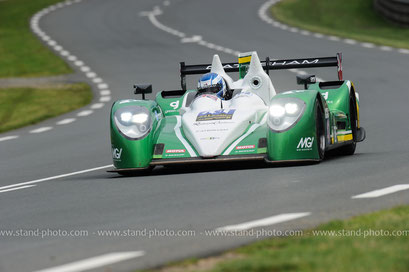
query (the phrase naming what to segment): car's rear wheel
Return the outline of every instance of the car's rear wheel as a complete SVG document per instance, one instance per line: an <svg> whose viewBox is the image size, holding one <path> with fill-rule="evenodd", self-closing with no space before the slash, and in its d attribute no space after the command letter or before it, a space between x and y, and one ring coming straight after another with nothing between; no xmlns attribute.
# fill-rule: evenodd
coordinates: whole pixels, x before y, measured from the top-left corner
<svg viewBox="0 0 409 272"><path fill-rule="evenodd" d="M315 111L316 121L316 128L317 146L319 158L319 160L323 160L325 156L326 141L325 140L325 121L323 108L319 100L317 98L316 103Z"/></svg>

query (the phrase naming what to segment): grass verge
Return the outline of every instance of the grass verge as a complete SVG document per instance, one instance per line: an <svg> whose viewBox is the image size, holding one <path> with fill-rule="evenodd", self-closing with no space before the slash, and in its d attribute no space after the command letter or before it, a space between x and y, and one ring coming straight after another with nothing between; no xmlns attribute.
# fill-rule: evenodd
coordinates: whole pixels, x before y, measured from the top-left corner
<svg viewBox="0 0 409 272"><path fill-rule="evenodd" d="M90 103L92 98L92 93L90 87L85 84L66 84L68 85L49 86L18 88L0 88L0 133L28 125L34 124L43 120L63 114L84 106Z"/></svg>
<svg viewBox="0 0 409 272"><path fill-rule="evenodd" d="M264 271L385 271L409 271L409 206L404 206L356 217L343 221L339 220L324 224L313 230L304 231L304 235L297 237L274 238L254 243L231 251L217 257L213 257L176 264L152 271L170 272L189 271L235 272Z"/></svg>
<svg viewBox="0 0 409 272"><path fill-rule="evenodd" d="M409 48L409 29L392 24L376 13L373 7L373 0L285 0L275 5L271 8L272 14L276 19L286 24L321 33L359 40L367 42L401 48Z"/></svg>
<svg viewBox="0 0 409 272"><path fill-rule="evenodd" d="M45 47L42 44L31 31L29 27L29 21L32 15L38 11L50 5L62 1L60 0L6 0L0 2L0 77L23 77L48 76L68 73L72 71L66 63Z"/></svg>

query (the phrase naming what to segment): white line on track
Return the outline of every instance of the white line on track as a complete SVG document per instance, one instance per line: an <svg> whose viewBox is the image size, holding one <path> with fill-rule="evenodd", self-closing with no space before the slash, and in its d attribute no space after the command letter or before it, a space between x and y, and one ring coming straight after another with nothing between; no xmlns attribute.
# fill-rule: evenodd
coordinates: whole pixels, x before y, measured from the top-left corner
<svg viewBox="0 0 409 272"><path fill-rule="evenodd" d="M314 37L319 38L324 38L324 35L320 33L314 33Z"/></svg>
<svg viewBox="0 0 409 272"><path fill-rule="evenodd" d="M400 185L396 185L373 191L357 195L352 197L352 199L369 198L374 198L390 194L409 189L409 184L398 184Z"/></svg>
<svg viewBox="0 0 409 272"><path fill-rule="evenodd" d="M261 227L268 226L281 223L292 220L308 216L312 213L307 212L303 212L305 213L290 213L282 214L257 220L256 220L234 225L230 225L218 228L216 230L221 232L228 231L242 231L258 227Z"/></svg>
<svg viewBox="0 0 409 272"><path fill-rule="evenodd" d="M93 72L90 72L86 73L86 76L90 78L93 78L97 76L97 74Z"/></svg>
<svg viewBox="0 0 409 272"><path fill-rule="evenodd" d="M409 54L409 50L407 49L400 49L397 51L403 54Z"/></svg>
<svg viewBox="0 0 409 272"><path fill-rule="evenodd" d="M95 83L99 83L103 82L103 79L99 78L94 78L92 81Z"/></svg>
<svg viewBox="0 0 409 272"><path fill-rule="evenodd" d="M13 136L8 136L0 138L0 142L3 141L5 141L19 138L19 136L17 135L11 135Z"/></svg>
<svg viewBox="0 0 409 272"><path fill-rule="evenodd" d="M81 61L78 60L73 63L77 66L82 66L85 64L83 63L85 62Z"/></svg>
<svg viewBox="0 0 409 272"><path fill-rule="evenodd" d="M304 30L300 32L301 34L306 36L311 35L311 32L307 31L308 30Z"/></svg>
<svg viewBox="0 0 409 272"><path fill-rule="evenodd" d="M25 182L14 184L4 186L0 187L0 191L1 190L18 187L21 186L30 185L40 183L46 181L58 179L72 176L81 174L100 170L112 167L114 166L111 164L109 165L108 165L92 168L74 172L59 175L40 179Z"/></svg>
<svg viewBox="0 0 409 272"><path fill-rule="evenodd" d="M371 43L370 43L364 42L366 43L361 43L361 47L362 46L366 48L375 48L376 47L375 44Z"/></svg>
<svg viewBox="0 0 409 272"><path fill-rule="evenodd" d="M108 84L105 83L101 83L96 86L100 89L105 89L109 88Z"/></svg>
<svg viewBox="0 0 409 272"><path fill-rule="evenodd" d="M88 72L92 70L87 66L84 66L79 69L83 72Z"/></svg>
<svg viewBox="0 0 409 272"><path fill-rule="evenodd" d="M58 125L65 125L73 122L77 119L73 118L66 118L68 119L64 119L56 123Z"/></svg>
<svg viewBox="0 0 409 272"><path fill-rule="evenodd" d="M332 41L340 41L341 39L339 37L335 36L329 36L328 39Z"/></svg>
<svg viewBox="0 0 409 272"><path fill-rule="evenodd" d="M60 52L61 55L67 57L65 56L70 56L70 52L69 52L65 50L64 50Z"/></svg>
<svg viewBox="0 0 409 272"><path fill-rule="evenodd" d="M37 185L27 185L25 186L17 187L8 189L0 190L0 193L8 192L13 191L24 189L34 187Z"/></svg>
<svg viewBox="0 0 409 272"><path fill-rule="evenodd" d="M173 35L177 36L181 38L180 43L195 43L204 47L236 56L237 56L241 53L235 50L211 43L206 41L199 35L194 35L187 37L186 34L175 29L169 27L165 25L158 21L157 16L161 15L163 12L160 7L156 6L153 11L145 11L140 13L141 16L147 16L153 25L159 29ZM264 18L265 21L273 21L265 15L265 11L263 11L263 6L259 11L259 15ZM304 30L299 33L310 36L311 32ZM290 27L279 23L279 27L286 29ZM300 70L292 70L292 72L300 73L306 73ZM324 81L321 78L317 77L317 81Z"/></svg>
<svg viewBox="0 0 409 272"><path fill-rule="evenodd" d="M394 49L392 47L386 46L381 46L380 49L384 51L391 51Z"/></svg>
<svg viewBox="0 0 409 272"><path fill-rule="evenodd" d="M194 43L198 42L202 40L202 37L199 35L195 35L191 37L186 37L181 39L181 43Z"/></svg>
<svg viewBox="0 0 409 272"><path fill-rule="evenodd" d="M92 107L89 108L93 109L97 109L101 108L106 104L102 103L96 103L90 106Z"/></svg>
<svg viewBox="0 0 409 272"><path fill-rule="evenodd" d="M102 102L108 102L112 99L111 98L110 96L104 96L100 97L99 101Z"/></svg>
<svg viewBox="0 0 409 272"><path fill-rule="evenodd" d="M85 76L91 79L95 87L99 89L107 89L108 85L104 83L103 79L97 77L97 74L92 71L90 67L86 66L86 64L68 51L61 45L56 41L49 36L40 28L39 23L42 17L46 15L55 10L69 6L76 3L79 3L83 0L68 0L49 6L39 11L31 17L29 25L33 33L35 34L47 44L55 51L59 53L62 57L69 61L73 62ZM39 133L47 131L52 129L52 127L41 127L33 130L29 133ZM76 115L80 117L90 115L95 111L89 110L84 110ZM76 118L70 118L57 122L58 125L68 124L73 122ZM92 109L95 109L103 107L106 104L98 103L91 106ZM109 93L104 97L100 97L100 101L106 102L110 101ZM7 138L5 137L0 139L1 140L5 141L13 138Z"/></svg>
<svg viewBox="0 0 409 272"><path fill-rule="evenodd" d="M77 116L82 117L87 116L93 113L93 111L91 110L86 110L79 112L77 115Z"/></svg>
<svg viewBox="0 0 409 272"><path fill-rule="evenodd" d="M312 35L317 38L325 38L332 41L339 42L343 42L350 45L359 45L362 47L370 49L372 48L376 48L383 51L390 51L394 50L397 52L404 54L409 54L409 50L400 48L394 48L386 46L378 46L374 44L366 42L359 42L355 40L351 39L344 39L340 37L330 35L326 35L319 33L314 33L307 31L299 31L295 28L276 21L268 15L270 7L283 0L269 0L263 4L260 8L258 12L259 17L265 22L277 28L295 33L299 33L303 35Z"/></svg>
<svg viewBox="0 0 409 272"><path fill-rule="evenodd" d="M182 38L186 37L186 34L179 31L166 26L159 22L156 18L156 16L162 14L162 13L161 9L157 6L156 6L153 11L149 12L141 12L140 14L143 16L148 16L149 19L153 25L162 30L168 33L179 37Z"/></svg>
<svg viewBox="0 0 409 272"><path fill-rule="evenodd" d="M54 128L52 127L42 127L29 131L31 132L28 132L33 134L45 132L50 130Z"/></svg>
<svg viewBox="0 0 409 272"><path fill-rule="evenodd" d="M110 90L106 89L108 90L101 90L100 93L101 96L107 96L111 94Z"/></svg>
<svg viewBox="0 0 409 272"><path fill-rule="evenodd" d="M41 270L35 271L36 272L78 272L83 271L100 268L105 266L123 261L141 257L146 253L143 251L131 251L129 252L118 252L110 253L90 258L74 262L59 266Z"/></svg>

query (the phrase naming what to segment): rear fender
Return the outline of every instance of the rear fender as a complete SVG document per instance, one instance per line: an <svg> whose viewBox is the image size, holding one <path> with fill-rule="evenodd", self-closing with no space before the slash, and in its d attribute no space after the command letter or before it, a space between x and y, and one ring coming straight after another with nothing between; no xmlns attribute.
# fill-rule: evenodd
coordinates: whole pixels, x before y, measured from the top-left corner
<svg viewBox="0 0 409 272"><path fill-rule="evenodd" d="M354 85L350 80L346 80L344 81L322 82L314 84L309 86L309 89L311 89L319 91L325 99L328 105L329 109L333 112L342 112L348 116L350 116L350 107L349 98L352 97L356 103L357 114L358 124L358 128L360 127L359 120L360 120L359 111L359 95L356 93ZM350 123L348 122L345 129L350 129Z"/></svg>
<svg viewBox="0 0 409 272"><path fill-rule="evenodd" d="M360 126L360 114L359 99L359 95L357 91L356 93L355 87L353 83L354 82L348 81L349 82L348 85L349 86L351 95L355 98L357 114L357 127L359 130Z"/></svg>

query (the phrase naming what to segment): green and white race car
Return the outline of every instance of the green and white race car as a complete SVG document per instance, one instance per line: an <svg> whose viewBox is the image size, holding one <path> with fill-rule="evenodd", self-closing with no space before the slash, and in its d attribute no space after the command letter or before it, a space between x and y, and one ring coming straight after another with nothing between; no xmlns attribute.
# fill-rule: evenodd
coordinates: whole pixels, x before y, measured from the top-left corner
<svg viewBox="0 0 409 272"><path fill-rule="evenodd" d="M110 118L111 141L114 166L112 171L126 175L138 170L150 169L159 165L257 160L269 163L304 161L322 161L327 151L334 150L339 154L352 155L355 151L356 143L365 140L365 131L359 124L359 97L352 82L342 79L341 53L334 57L281 60L260 60L256 52L240 54L238 63L221 63L218 55L214 55L212 64L196 65L187 65L181 62L181 90L159 92L154 101L145 100L145 93L152 93L152 85L135 85L135 94L142 94L143 100L128 99L116 101L112 107ZM338 81L316 82L315 76L297 76L298 83L304 85L304 89L277 93L268 74L271 70L300 68L338 66ZM201 74L208 72L215 73L224 79L229 95L221 97L210 91L186 90L186 75ZM236 82L226 73L239 72L239 78Z"/></svg>

